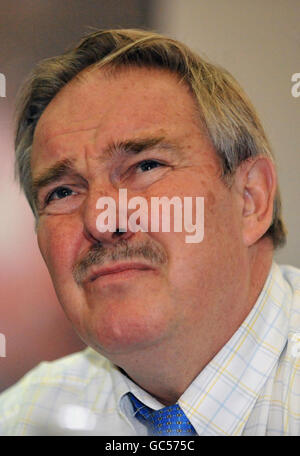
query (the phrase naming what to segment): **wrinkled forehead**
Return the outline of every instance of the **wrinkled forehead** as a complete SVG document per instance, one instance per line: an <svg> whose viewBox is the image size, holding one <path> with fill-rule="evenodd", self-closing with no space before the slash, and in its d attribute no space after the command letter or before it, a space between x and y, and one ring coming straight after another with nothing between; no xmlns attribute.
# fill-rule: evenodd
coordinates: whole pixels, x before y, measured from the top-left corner
<svg viewBox="0 0 300 456"><path fill-rule="evenodd" d="M198 126L200 121L194 100L187 85L178 79L177 75L163 69L137 68L124 68L111 70L107 68L98 68L94 66L84 70L62 88L46 108L38 122L35 130L34 139L46 141L57 134L71 132L81 126L88 129L93 128L96 122L108 118L109 114L114 113L117 122L118 116L122 125L126 114L132 114L132 108L136 110L135 118L142 113L144 107L144 113L149 116L149 108L157 119L160 115L161 119L173 108L175 116L179 114L178 109L179 107L182 115L188 114ZM183 100L183 104L178 105L178 95Z"/></svg>
<svg viewBox="0 0 300 456"><path fill-rule="evenodd" d="M127 140L140 135L145 136L164 136L177 137L190 135L194 129L200 132L199 117L194 105L194 101L186 85L182 83L172 74L164 70L158 70L138 68L123 69L119 74L108 72L94 67L81 73L63 88L49 104L46 108L38 122L34 136L32 155L32 164L36 158L36 151L45 150L51 145L67 144L85 135L94 139L96 135L103 142L111 142L115 140Z"/></svg>

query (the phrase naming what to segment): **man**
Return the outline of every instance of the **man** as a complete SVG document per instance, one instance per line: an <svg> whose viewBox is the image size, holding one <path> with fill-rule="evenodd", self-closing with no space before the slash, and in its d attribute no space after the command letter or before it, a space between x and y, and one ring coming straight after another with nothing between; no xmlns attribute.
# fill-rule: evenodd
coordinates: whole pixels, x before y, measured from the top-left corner
<svg viewBox="0 0 300 456"><path fill-rule="evenodd" d="M274 249L285 242L274 160L263 130L252 106L236 82L226 71L206 62L182 44L154 33L134 30L97 31L84 38L75 49L40 64L25 87L20 101L16 140L17 168L21 183L35 216L39 247L49 270L59 300L67 316L89 348L83 352L52 363L42 363L15 386L3 394L0 400L2 433L8 435L36 435L48 431L58 420L63 430L75 429L78 409L83 425L77 427L79 433L89 428L94 435L297 435L300 431L299 341L300 325L299 301L300 273L293 267L278 267L273 261ZM176 198L183 202L192 201L190 208L195 214L197 197L204 200L204 235L200 242L186 242L186 230L175 230L151 229L140 211L134 227L129 221L134 206L120 209L120 190L125 190L128 198L143 198L149 209L148 220L153 220L152 198ZM102 197L114 202L116 211L113 229L100 217ZM175 210L169 221L175 222Z"/></svg>

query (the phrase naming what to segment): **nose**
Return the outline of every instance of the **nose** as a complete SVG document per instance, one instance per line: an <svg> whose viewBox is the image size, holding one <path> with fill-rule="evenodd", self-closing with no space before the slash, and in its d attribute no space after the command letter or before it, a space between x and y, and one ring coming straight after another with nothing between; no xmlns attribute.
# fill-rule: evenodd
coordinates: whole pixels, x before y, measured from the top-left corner
<svg viewBox="0 0 300 456"><path fill-rule="evenodd" d="M120 201L118 191L114 189L113 191L106 192L93 191L86 200L83 210L83 229L84 235L91 243L100 243L105 246L116 243L120 240L126 240L135 234L128 229L128 220L127 207L124 207Z"/></svg>

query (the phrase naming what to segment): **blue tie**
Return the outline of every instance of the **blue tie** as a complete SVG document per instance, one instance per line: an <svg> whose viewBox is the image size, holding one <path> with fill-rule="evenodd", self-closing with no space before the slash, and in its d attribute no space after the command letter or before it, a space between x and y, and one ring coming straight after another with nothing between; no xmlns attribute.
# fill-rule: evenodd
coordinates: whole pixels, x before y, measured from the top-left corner
<svg viewBox="0 0 300 456"><path fill-rule="evenodd" d="M194 428L178 404L168 406L156 411L146 406L141 402L132 394L128 393L130 399L133 405L136 418L141 422L147 426L148 434L154 436L186 436L197 435Z"/></svg>

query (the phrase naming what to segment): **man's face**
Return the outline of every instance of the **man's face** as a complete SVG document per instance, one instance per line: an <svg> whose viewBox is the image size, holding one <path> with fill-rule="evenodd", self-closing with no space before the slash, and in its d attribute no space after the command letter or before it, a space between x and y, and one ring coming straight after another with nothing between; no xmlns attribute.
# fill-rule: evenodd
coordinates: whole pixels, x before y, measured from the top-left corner
<svg viewBox="0 0 300 456"><path fill-rule="evenodd" d="M244 257L240 229L240 217L235 195L220 179L221 169L213 147L199 126L193 99L185 85L178 82L174 75L159 70L131 69L121 71L117 74L104 74L103 70L87 71L67 85L47 107L37 125L32 150L32 174L36 183L39 214L37 231L39 246L51 275L59 299L68 317L85 342L111 358L120 353L126 353L171 341L202 338L224 329L234 316L235 304L242 297L239 282ZM186 232L173 232L171 222L171 232L141 232L118 235L110 232L102 233L95 226L100 210L95 207L99 197L108 196L114 198L118 210L118 190L127 189L128 200L135 196L143 197L151 205L151 197L202 197L205 205L204 240L200 243L185 243Z"/></svg>

